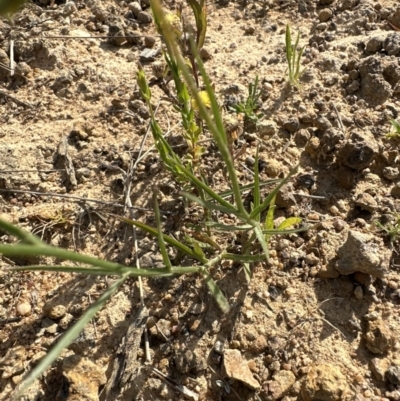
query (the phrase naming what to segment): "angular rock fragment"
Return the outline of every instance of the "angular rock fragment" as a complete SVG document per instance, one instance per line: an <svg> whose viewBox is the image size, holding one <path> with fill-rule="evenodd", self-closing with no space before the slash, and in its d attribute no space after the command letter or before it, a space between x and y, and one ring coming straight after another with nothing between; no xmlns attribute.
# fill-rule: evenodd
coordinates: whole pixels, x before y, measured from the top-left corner
<svg viewBox="0 0 400 401"><path fill-rule="evenodd" d="M370 131L364 129L361 131L353 131L349 139L340 150L338 156L338 160L343 164L353 169L362 169L368 167L376 155L379 151L378 145L373 135Z"/></svg>
<svg viewBox="0 0 400 401"><path fill-rule="evenodd" d="M378 206L378 205L376 201L370 194L366 193L360 193L357 198L355 202L356 205L362 209L371 212L371 213L375 211Z"/></svg>
<svg viewBox="0 0 400 401"><path fill-rule="evenodd" d="M240 381L250 388L256 390L260 388L260 384L258 382L253 376L249 367L246 361L242 357L239 350L232 349L228 349L224 351L224 357L223 366L227 377Z"/></svg>
<svg viewBox="0 0 400 401"><path fill-rule="evenodd" d="M268 383L269 392L273 400L277 400L282 398L290 389L296 381L295 375L290 371L281 370L274 374L273 380Z"/></svg>
<svg viewBox="0 0 400 401"><path fill-rule="evenodd" d="M383 67L380 59L376 56L370 56L363 60L360 65L361 89L361 97L372 107L382 104L392 95L392 89L390 84L383 78Z"/></svg>
<svg viewBox="0 0 400 401"><path fill-rule="evenodd" d="M392 339L392 335L390 330L386 323L381 319L376 320L368 321L368 327L367 331L365 335L366 345L369 350L373 353L378 354L382 354L386 352L390 347Z"/></svg>
<svg viewBox="0 0 400 401"><path fill-rule="evenodd" d="M386 375L386 376L391 383L398 386L399 384L400 386L400 366L392 366L387 370Z"/></svg>
<svg viewBox="0 0 400 401"><path fill-rule="evenodd" d="M385 359L379 358L372 358L369 364L369 367L375 378L380 381L384 381L385 379L385 375L387 371L390 366L390 362L388 359L384 358Z"/></svg>
<svg viewBox="0 0 400 401"><path fill-rule="evenodd" d="M99 387L106 383L106 376L103 370L96 365L87 358L83 358L77 355L71 355L63 359L62 368L63 374L68 382L68 391L71 395L67 400L74 401L72 400L89 401L99 401ZM64 389L60 391L66 391Z"/></svg>
<svg viewBox="0 0 400 401"><path fill-rule="evenodd" d="M389 249L385 248L381 240L372 235L362 233L355 231L349 231L347 239L338 252L338 260L335 267L341 274L346 275L358 272L369 274L374 277L382 277L388 272L391 255L391 251Z"/></svg>
<svg viewBox="0 0 400 401"><path fill-rule="evenodd" d="M344 400L346 395L348 392L348 386L344 375L343 375L338 367L330 364L320 364L311 367L304 382L301 391L301 396L304 401L310 401L314 400L325 401L339 401Z"/></svg>

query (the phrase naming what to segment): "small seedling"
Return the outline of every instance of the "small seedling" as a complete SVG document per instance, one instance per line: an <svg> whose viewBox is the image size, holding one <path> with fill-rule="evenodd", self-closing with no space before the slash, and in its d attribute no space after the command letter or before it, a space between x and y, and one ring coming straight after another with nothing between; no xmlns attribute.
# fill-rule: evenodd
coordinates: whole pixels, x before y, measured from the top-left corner
<svg viewBox="0 0 400 401"><path fill-rule="evenodd" d="M399 213L395 213L393 214L395 218L393 223L389 223L385 225L377 221L375 223L378 228L383 231L389 236L391 247L393 247L395 242L397 242L400 236L400 215Z"/></svg>
<svg viewBox="0 0 400 401"><path fill-rule="evenodd" d="M387 134L386 135L387 138L395 138L399 139L400 137L400 122L399 124L396 120L392 119L391 121L392 127L391 131Z"/></svg>
<svg viewBox="0 0 400 401"><path fill-rule="evenodd" d="M258 87L259 81L258 75L256 77L254 83L250 83L248 87L248 95L246 101L238 104L233 107L233 110L238 114L242 113L244 116L244 124L245 130L250 122L257 123L260 118L264 115L261 113L256 113L260 105L260 99L262 95L262 90Z"/></svg>
<svg viewBox="0 0 400 401"><path fill-rule="evenodd" d="M286 47L286 58L288 66L288 78L290 86L299 86L299 80L304 71L304 69L300 72L300 65L301 59L305 46L299 48L300 31L298 32L295 44L292 44L290 26L286 24L286 33L285 37Z"/></svg>

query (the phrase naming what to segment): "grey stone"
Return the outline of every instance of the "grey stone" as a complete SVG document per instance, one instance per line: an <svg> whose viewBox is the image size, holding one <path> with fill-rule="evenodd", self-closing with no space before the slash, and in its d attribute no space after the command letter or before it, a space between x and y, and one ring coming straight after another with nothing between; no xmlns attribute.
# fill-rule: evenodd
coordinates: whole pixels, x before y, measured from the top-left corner
<svg viewBox="0 0 400 401"><path fill-rule="evenodd" d="M109 26L109 37L108 42L116 46L120 46L126 42L125 35L124 26L120 23L114 23Z"/></svg>
<svg viewBox="0 0 400 401"><path fill-rule="evenodd" d="M384 358L379 358L375 357L370 360L369 367L372 373L376 379L380 381L384 381L385 379L385 375L387 371L390 366L390 362L388 359Z"/></svg>
<svg viewBox="0 0 400 401"><path fill-rule="evenodd" d="M138 14L137 19L139 23L146 24L150 24L153 20L151 14L145 11L140 11Z"/></svg>
<svg viewBox="0 0 400 401"><path fill-rule="evenodd" d="M390 84L383 78L383 66L381 61L378 56L370 56L363 60L360 64L361 90L360 90L362 98L372 107L375 107L387 101L392 94L392 89Z"/></svg>
<svg viewBox="0 0 400 401"><path fill-rule="evenodd" d="M212 58L212 55L210 49L206 47L202 47L199 52L199 54L202 60L205 61L206 61Z"/></svg>
<svg viewBox="0 0 400 401"><path fill-rule="evenodd" d="M343 164L353 169L362 169L368 167L376 155L379 151L378 145L372 133L366 129L354 131L352 132L349 139L340 150L338 154L338 160Z"/></svg>
<svg viewBox="0 0 400 401"><path fill-rule="evenodd" d="M292 117L285 121L284 121L283 125L284 129L285 129L291 133L294 133L299 129L300 125L298 118L294 117Z"/></svg>
<svg viewBox="0 0 400 401"><path fill-rule="evenodd" d="M142 37L139 33L134 31L130 29L129 28L126 32L127 37L126 39L129 44L134 45L141 46L143 42L143 38Z"/></svg>
<svg viewBox="0 0 400 401"><path fill-rule="evenodd" d="M366 51L371 54L377 53L381 51L383 48L383 47L385 40L385 36L381 35L380 36L376 36L372 37L367 41L366 46Z"/></svg>
<svg viewBox="0 0 400 401"><path fill-rule="evenodd" d="M129 9L136 18L138 17L138 15L142 10L141 6L139 2L131 2L133 3L129 3L128 6Z"/></svg>
<svg viewBox="0 0 400 401"><path fill-rule="evenodd" d="M324 8L319 12L318 17L320 22L325 22L332 18L333 14L332 10L329 8Z"/></svg>
<svg viewBox="0 0 400 401"><path fill-rule="evenodd" d="M146 62L154 61L156 57L160 54L160 48L153 49L145 48L140 54L140 60L143 61L148 61Z"/></svg>
<svg viewBox="0 0 400 401"><path fill-rule="evenodd" d="M176 355L174 359L175 363L175 366L178 372L185 374L190 372L193 368L194 369L197 363L196 360L196 354L191 351L192 350L186 349Z"/></svg>
<svg viewBox="0 0 400 401"><path fill-rule="evenodd" d="M65 315L67 311L65 306L60 304L59 305L55 305L51 303L49 303L43 306L43 314L51 319L60 319L65 316Z"/></svg>
<svg viewBox="0 0 400 401"><path fill-rule="evenodd" d="M328 129L332 127L332 125L330 122L326 117L322 116L318 116L315 120L314 123L317 128L322 131L326 131Z"/></svg>
<svg viewBox="0 0 400 401"><path fill-rule="evenodd" d="M342 245L338 252L338 259L335 267L342 275L348 275L357 272L362 272L370 275L374 277L382 277L388 272L391 255L391 251L384 246L381 240L375 236L354 231L349 231L346 242Z"/></svg>
<svg viewBox="0 0 400 401"><path fill-rule="evenodd" d="M400 385L400 366L392 366L387 370L386 375L386 376L390 382L391 383L395 385Z"/></svg>
<svg viewBox="0 0 400 401"><path fill-rule="evenodd" d="M394 180L398 178L399 176L399 169L396 167L385 167L382 173L385 178L389 180Z"/></svg>
<svg viewBox="0 0 400 401"><path fill-rule="evenodd" d="M397 182L393 187L391 190L391 196L397 199L399 199L400 197L400 182Z"/></svg>
<svg viewBox="0 0 400 401"><path fill-rule="evenodd" d="M383 44L383 47L385 51L388 55L392 55L397 57L400 56L400 35L397 33L390 33L392 34L388 35Z"/></svg>
<svg viewBox="0 0 400 401"><path fill-rule="evenodd" d="M376 209L378 205L375 199L369 194L364 192L364 193L359 194L355 202L355 204L361 208L361 209L366 210L370 212L374 212Z"/></svg>
<svg viewBox="0 0 400 401"><path fill-rule="evenodd" d="M156 40L157 39L153 36L145 36L144 41L146 47L149 48L153 48L155 44Z"/></svg>
<svg viewBox="0 0 400 401"><path fill-rule="evenodd" d="M258 131L261 136L271 136L277 133L277 126L275 122L271 120L262 120L258 125Z"/></svg>

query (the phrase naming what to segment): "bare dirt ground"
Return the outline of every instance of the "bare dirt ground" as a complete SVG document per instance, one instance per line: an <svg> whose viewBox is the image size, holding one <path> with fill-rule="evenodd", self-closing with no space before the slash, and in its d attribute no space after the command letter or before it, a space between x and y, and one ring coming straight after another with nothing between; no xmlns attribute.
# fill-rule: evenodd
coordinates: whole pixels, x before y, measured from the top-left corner
<svg viewBox="0 0 400 401"><path fill-rule="evenodd" d="M208 31L203 55L221 105L229 106L246 96L248 84L258 75L264 92L259 125L239 137L236 149L245 149L235 162L242 184L251 182L252 161L259 145L263 179L279 178L300 162L299 173L277 198L277 218L299 216L312 227L305 233L272 238L270 261L254 266L252 282L247 285L241 264L223 264L211 272L231 303L231 313L223 315L199 277L144 280L151 359L146 365L142 342L136 340L129 383L116 385L112 398L105 393L117 351L140 308L137 281L128 281L41 379L36 382L24 400L305 400L400 400L399 318L400 280L398 245L376 226L376 220L388 227L400 212L399 140L384 137L390 130L390 119L398 118L400 103L400 8L396 0L274 0L238 2L223 0L208 2ZM139 59L150 79L163 57L158 50L152 60L144 60L143 49L161 49L146 0L142 0L141 9L124 0L78 0L72 2L39 0L29 4L15 18L15 26L0 20L0 216L38 234L51 244L134 266L133 230L109 215L123 214L125 179L148 129L149 114L142 103L134 80ZM114 278L42 273L11 273L7 267L48 261L2 258L0 278L0 399L8 401L24 373L31 369L63 332L94 302ZM135 217L154 226L150 191L155 184L161 189L160 208L165 214L165 231L177 236L197 225L195 210L184 208L179 196L180 188L163 167L157 154L152 150L138 165L133 177L131 199ZM301 64L306 67L299 89L286 86L285 25L301 32L300 45L306 45ZM159 119L174 145L181 143L178 116L160 89L153 86ZM202 158L217 189L225 189L221 164L211 143ZM141 266L154 266L162 262L153 238L138 236ZM4 65L9 66L10 39L15 41L16 72L12 78ZM151 134L144 143L144 150L152 148ZM170 0L166 6L172 10L179 4ZM130 35L128 40L108 36ZM48 193L81 198L60 198ZM12 239L3 234L1 240L8 243Z"/></svg>

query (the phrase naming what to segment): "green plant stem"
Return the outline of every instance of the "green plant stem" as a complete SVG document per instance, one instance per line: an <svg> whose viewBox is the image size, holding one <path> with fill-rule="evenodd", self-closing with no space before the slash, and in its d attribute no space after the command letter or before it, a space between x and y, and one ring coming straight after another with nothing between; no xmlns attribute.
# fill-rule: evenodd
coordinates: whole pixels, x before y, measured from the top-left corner
<svg viewBox="0 0 400 401"><path fill-rule="evenodd" d="M199 108L200 115L204 119L216 142L219 150L227 168L235 198L236 205L240 213L245 220L249 220L249 216L245 209L241 198L240 189L231 155L229 151L227 139L223 124L222 119L215 96L213 92L209 78L205 72L204 67L199 57L195 46L192 39L192 51L195 56L198 65L208 92L210 96L214 120L210 116L199 95L197 88L196 83L191 75L183 58L173 35L165 21L159 0L150 0L151 6L156 19L160 22L161 32L167 46L169 52L173 54L179 68Z"/></svg>
<svg viewBox="0 0 400 401"><path fill-rule="evenodd" d="M29 265L10 268L10 270L17 271L32 271L36 270L72 273L95 275L123 275L128 274L129 277L169 277L175 275L189 274L202 273L203 266L190 267L180 266L175 266L170 269L166 268L139 269L135 269L131 267L126 267L117 271L113 271L109 269L103 269L79 267L75 266L53 265Z"/></svg>

